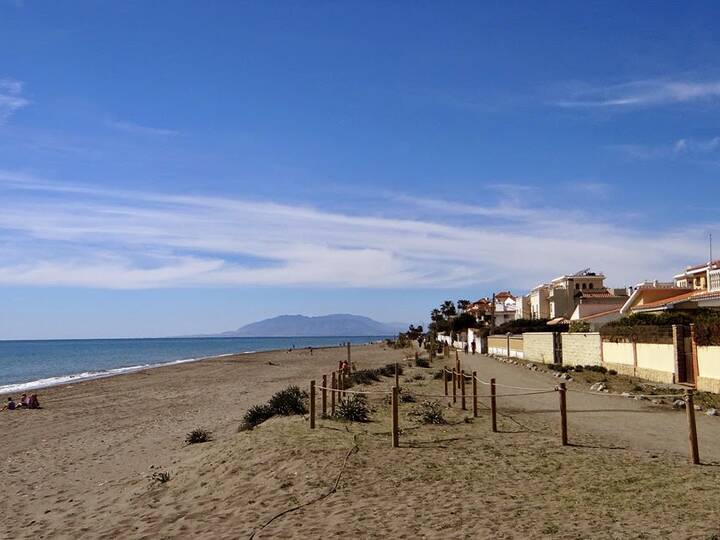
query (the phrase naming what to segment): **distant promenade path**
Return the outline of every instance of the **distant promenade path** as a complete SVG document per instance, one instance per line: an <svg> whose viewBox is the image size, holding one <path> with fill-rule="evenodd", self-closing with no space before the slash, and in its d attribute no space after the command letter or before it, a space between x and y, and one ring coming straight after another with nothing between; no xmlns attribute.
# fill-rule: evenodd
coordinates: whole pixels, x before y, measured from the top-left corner
<svg viewBox="0 0 720 540"><path fill-rule="evenodd" d="M567 398L569 438L572 444L574 433L589 434L608 447L617 446L653 454L668 452L679 454L685 459L688 455L688 434L686 412L655 404L615 395L591 395L576 391L588 392L588 385L582 383L562 381L548 373L536 372L518 365L508 364L484 355L472 355L459 352L462 367L466 372L477 371L478 377L486 381L494 377L497 384L531 388L551 388L562 382L566 382L568 390ZM558 394L547 394L498 398L498 412L516 411L524 417L533 417L559 430ZM703 411L696 411L696 418L701 462L720 462L720 417L707 417ZM497 394L516 393L522 391L497 386ZM478 394L488 394L487 386L479 386Z"/></svg>

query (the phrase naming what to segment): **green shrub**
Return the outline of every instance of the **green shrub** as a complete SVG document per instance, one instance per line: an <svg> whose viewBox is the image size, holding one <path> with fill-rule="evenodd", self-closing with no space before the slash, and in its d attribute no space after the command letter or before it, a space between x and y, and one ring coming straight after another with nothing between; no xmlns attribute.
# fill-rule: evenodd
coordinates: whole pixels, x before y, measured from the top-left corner
<svg viewBox="0 0 720 540"><path fill-rule="evenodd" d="M616 375L619 373L616 370L612 369L610 369L607 373L610 375Z"/></svg>
<svg viewBox="0 0 720 540"><path fill-rule="evenodd" d="M433 379L436 380L442 379L444 371L442 370L438 370L440 371L436 371L433 375Z"/></svg>
<svg viewBox="0 0 720 540"><path fill-rule="evenodd" d="M569 333L585 333L590 332L590 323L583 321L579 320L577 321L572 321L569 326Z"/></svg>
<svg viewBox="0 0 720 540"><path fill-rule="evenodd" d="M575 366L574 367L574 371L578 372L582 372L584 369L582 365L577 365Z"/></svg>
<svg viewBox="0 0 720 540"><path fill-rule="evenodd" d="M395 364L392 363L380 368L358 370L353 372L346 377L346 389L358 384L371 384L380 381L382 377L395 377ZM402 366L398 365L399 376L403 374L403 370Z"/></svg>
<svg viewBox="0 0 720 540"><path fill-rule="evenodd" d="M306 405L306 401L308 397L307 392L301 390L298 386L292 385L274 394L271 398L268 403L273 413L277 415L289 415L306 414L308 410Z"/></svg>
<svg viewBox="0 0 720 540"><path fill-rule="evenodd" d="M251 430L258 425L271 418L274 414L272 409L269 404L264 404L260 405L256 405L250 408L245 414L240 429L243 430Z"/></svg>
<svg viewBox="0 0 720 540"><path fill-rule="evenodd" d="M389 377L394 377L395 375L396 363L390 363L383 367L377 369L378 375ZM399 375L403 375L403 370L402 366L398 364L397 366Z"/></svg>
<svg viewBox="0 0 720 540"><path fill-rule="evenodd" d="M508 321L494 328L494 335L503 335L507 333L516 334L520 334L528 332L567 332L569 327L568 324L547 325L548 319L515 319L517 320Z"/></svg>
<svg viewBox="0 0 720 540"><path fill-rule="evenodd" d="M187 444L194 444L207 442L212 440L212 435L210 431L200 428L198 428L193 430L186 435L185 442Z"/></svg>
<svg viewBox="0 0 720 540"><path fill-rule="evenodd" d="M377 369L364 369L362 370L357 370L351 373L345 378L347 389L358 384L363 384L367 385L381 380Z"/></svg>
<svg viewBox="0 0 720 540"><path fill-rule="evenodd" d="M347 398L340 401L336 409L335 416L336 418L353 422L367 422L369 418L369 409L365 395L359 394L353 394Z"/></svg>
<svg viewBox="0 0 720 540"><path fill-rule="evenodd" d="M584 369L589 371L603 373L607 373L607 369L603 366L593 365L587 365L583 367L585 368Z"/></svg>
<svg viewBox="0 0 720 540"><path fill-rule="evenodd" d="M410 393L404 392L400 392L399 397L400 398L400 402L405 403L415 403L416 399L414 395Z"/></svg>
<svg viewBox="0 0 720 540"><path fill-rule="evenodd" d="M548 369L564 373L572 369L572 367L571 366L567 366L560 364L548 364Z"/></svg>
<svg viewBox="0 0 720 540"><path fill-rule="evenodd" d="M415 360L415 366L422 368L428 368L430 367L430 363L428 359L421 357L417 357Z"/></svg>
<svg viewBox="0 0 720 540"><path fill-rule="evenodd" d="M424 424L443 424L446 422L443 415L443 408L439 401L424 401L415 407L407 414L418 417L419 421Z"/></svg>

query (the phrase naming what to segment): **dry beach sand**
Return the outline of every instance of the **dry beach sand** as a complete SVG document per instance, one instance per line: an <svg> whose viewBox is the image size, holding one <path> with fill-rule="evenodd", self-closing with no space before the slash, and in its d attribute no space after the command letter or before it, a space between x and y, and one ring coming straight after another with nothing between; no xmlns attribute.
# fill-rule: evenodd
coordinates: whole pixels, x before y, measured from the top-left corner
<svg viewBox="0 0 720 540"><path fill-rule="evenodd" d="M94 538L244 538L331 537L388 538L713 538L720 530L716 495L720 469L711 459L698 468L688 465L679 447L655 448L655 439L633 437L643 419L682 418L682 413L649 409L647 404L622 401L626 410L647 413L618 416L622 409L604 410L598 418L616 418L617 435L604 429L594 432L588 419L571 424L571 447L561 448L552 403L540 401L527 412L508 399L499 420L500 433L491 433L484 399L477 420L455 407L445 409L448 425L423 426L407 414L415 404L401 404L401 449L390 448L388 407L383 396L372 397L372 422L351 424L322 419L313 432L304 417L274 418L250 432L236 432L246 408L267 400L272 393L291 383L304 384L335 368L345 351L325 348L310 355L304 351L244 355L175 366L47 390L40 394L45 409L0 415L5 451L0 474L5 496L0 501L0 538ZM360 369L404 359L405 353L374 345L353 348L353 359ZM442 393L442 381L431 378L438 366L428 369L407 367L402 386L420 393ZM474 369L498 370L508 381L512 370L538 384L546 382L541 375L480 356L463 359ZM214 431L213 442L187 446L182 443L186 433L197 426ZM278 513L326 495L342 471L337 492L259 528ZM149 478L155 471L168 471L172 479L162 484ZM371 386L374 390L389 388L390 378ZM701 424L702 431L719 430L720 424Z"/></svg>

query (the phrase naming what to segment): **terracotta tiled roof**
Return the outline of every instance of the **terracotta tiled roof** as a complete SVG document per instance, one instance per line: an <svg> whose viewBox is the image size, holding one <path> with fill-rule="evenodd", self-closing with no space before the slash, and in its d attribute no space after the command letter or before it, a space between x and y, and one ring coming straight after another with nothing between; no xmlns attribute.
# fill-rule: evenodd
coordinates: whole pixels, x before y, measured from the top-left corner
<svg viewBox="0 0 720 540"><path fill-rule="evenodd" d="M709 262L704 262L706 263L703 263L687 267L686 266L685 272L701 269L708 266ZM711 263L710 264L714 267L720 265L720 260L716 260Z"/></svg>
<svg viewBox="0 0 720 540"><path fill-rule="evenodd" d="M515 298L510 291L501 291L495 294L495 296L496 300L500 299Z"/></svg>
<svg viewBox="0 0 720 540"><path fill-rule="evenodd" d="M690 291L666 299L648 303L633 308L633 311L640 311L664 307L687 301L694 301L714 299L720 299L720 291L711 292L705 291Z"/></svg>
<svg viewBox="0 0 720 540"><path fill-rule="evenodd" d="M598 318L609 315L615 313L619 313L620 309L621 308L616 308L611 310L610 310L590 315L581 318L581 320L591 320L593 319Z"/></svg>
<svg viewBox="0 0 720 540"><path fill-rule="evenodd" d="M611 297L616 296L606 289L590 290L584 289L586 290L580 290L577 294L583 297Z"/></svg>

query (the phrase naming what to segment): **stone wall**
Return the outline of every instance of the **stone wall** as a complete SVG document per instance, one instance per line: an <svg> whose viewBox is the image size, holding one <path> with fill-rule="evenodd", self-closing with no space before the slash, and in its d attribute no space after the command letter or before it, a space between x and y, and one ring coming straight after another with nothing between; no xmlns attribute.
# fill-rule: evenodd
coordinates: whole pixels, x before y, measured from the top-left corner
<svg viewBox="0 0 720 540"><path fill-rule="evenodd" d="M617 343L604 341L602 345L603 349L603 365L609 369L614 369L621 374L635 376L655 382L666 383L676 383L675 364L675 350L673 344L637 343Z"/></svg>
<svg viewBox="0 0 720 540"><path fill-rule="evenodd" d="M540 332L536 333L523 333L524 347L524 358L529 361L548 364L554 363L554 356L553 333L547 332Z"/></svg>
<svg viewBox="0 0 720 540"><path fill-rule="evenodd" d="M602 348L600 333L593 333L564 333L561 335L562 349L562 364L571 366L580 365L587 366L585 365L597 366L601 365L602 353Z"/></svg>
<svg viewBox="0 0 720 540"><path fill-rule="evenodd" d="M706 391L720 393L720 346L697 346L698 358L698 367L697 390Z"/></svg>

